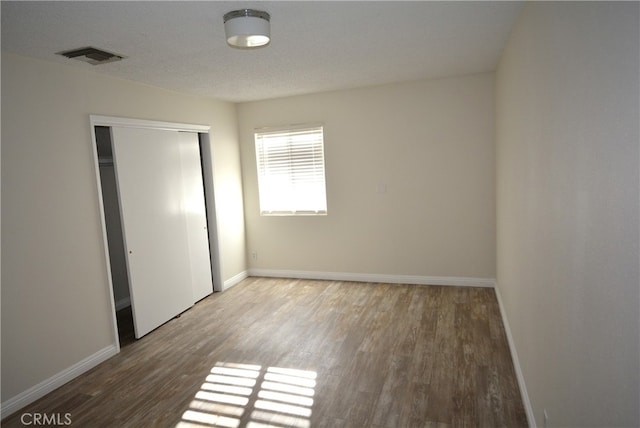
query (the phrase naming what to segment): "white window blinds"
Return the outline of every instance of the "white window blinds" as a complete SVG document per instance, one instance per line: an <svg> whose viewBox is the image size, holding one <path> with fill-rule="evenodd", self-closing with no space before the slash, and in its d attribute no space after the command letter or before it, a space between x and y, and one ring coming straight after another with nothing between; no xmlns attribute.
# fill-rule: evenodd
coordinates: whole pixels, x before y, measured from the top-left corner
<svg viewBox="0 0 640 428"><path fill-rule="evenodd" d="M326 214L327 210L324 163L323 126L312 126L281 130L256 130L255 137L259 187L260 210L262 215L311 215Z"/></svg>

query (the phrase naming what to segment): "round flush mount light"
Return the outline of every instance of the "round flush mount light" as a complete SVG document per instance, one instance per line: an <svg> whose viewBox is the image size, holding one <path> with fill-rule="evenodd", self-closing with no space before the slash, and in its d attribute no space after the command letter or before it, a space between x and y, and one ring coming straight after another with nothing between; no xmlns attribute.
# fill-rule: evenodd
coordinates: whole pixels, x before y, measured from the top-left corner
<svg viewBox="0 0 640 428"><path fill-rule="evenodd" d="M270 16L267 12L250 9L242 9L226 13L223 18L227 42L230 46L238 48L252 48L264 46L270 42Z"/></svg>

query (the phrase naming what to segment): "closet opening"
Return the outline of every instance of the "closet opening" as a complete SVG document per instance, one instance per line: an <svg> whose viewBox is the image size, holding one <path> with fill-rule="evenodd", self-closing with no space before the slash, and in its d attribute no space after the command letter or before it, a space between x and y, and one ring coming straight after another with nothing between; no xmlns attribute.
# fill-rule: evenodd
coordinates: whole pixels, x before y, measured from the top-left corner
<svg viewBox="0 0 640 428"><path fill-rule="evenodd" d="M122 347L134 342L135 338L126 262L126 258L123 240L122 224L114 165L110 128L106 126L95 126L95 133L101 189L102 193L108 252L112 283L112 288L115 304L115 311L119 342Z"/></svg>
<svg viewBox="0 0 640 428"><path fill-rule="evenodd" d="M212 145L209 126L91 115L90 119L100 208L108 279L108 291L111 297L113 342L118 349L142 337L180 314L215 291L222 291L222 284L215 195Z"/></svg>

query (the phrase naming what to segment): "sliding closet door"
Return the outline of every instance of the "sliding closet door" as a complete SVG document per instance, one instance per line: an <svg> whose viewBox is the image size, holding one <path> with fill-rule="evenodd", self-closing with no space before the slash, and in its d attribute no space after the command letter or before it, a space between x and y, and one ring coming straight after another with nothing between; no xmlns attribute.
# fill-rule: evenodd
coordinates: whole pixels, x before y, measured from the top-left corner
<svg viewBox="0 0 640 428"><path fill-rule="evenodd" d="M192 279L193 298L194 302L200 300L213 292L213 286L211 270L206 211L204 196L204 188L198 134L191 132L179 132L182 172L184 210L186 221Z"/></svg>
<svg viewBox="0 0 640 428"><path fill-rule="evenodd" d="M194 301L192 286L190 251L184 212L183 181L181 154L180 133L176 131L112 127L112 139L114 160L121 213L135 331L136 338L141 337L190 307Z"/></svg>

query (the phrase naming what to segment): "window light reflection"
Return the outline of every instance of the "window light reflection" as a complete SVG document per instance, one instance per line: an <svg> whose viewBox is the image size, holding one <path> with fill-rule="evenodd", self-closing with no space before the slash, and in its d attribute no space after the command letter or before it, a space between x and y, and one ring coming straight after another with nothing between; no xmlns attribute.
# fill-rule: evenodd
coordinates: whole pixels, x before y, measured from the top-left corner
<svg viewBox="0 0 640 428"><path fill-rule="evenodd" d="M245 406L248 404L249 400L247 397L242 397L226 394L206 392L204 391L200 391L194 396L198 399L230 404Z"/></svg>
<svg viewBox="0 0 640 428"><path fill-rule="evenodd" d="M202 423L219 426L230 428L234 428L238 427L240 422L238 419L229 417L188 410L181 416L184 420Z"/></svg>
<svg viewBox="0 0 640 428"><path fill-rule="evenodd" d="M311 388L314 388L316 385L316 381L312 379L303 378L292 376L273 373L266 373L264 377L265 380L277 382L285 384L289 384Z"/></svg>
<svg viewBox="0 0 640 428"><path fill-rule="evenodd" d="M313 371L276 367L263 368L259 365L218 362L210 371L188 408L175 428L201 428L214 426L228 428L248 427L257 428L310 428L310 418L314 401L317 373Z"/></svg>
<svg viewBox="0 0 640 428"><path fill-rule="evenodd" d="M260 409L267 410L294 415L307 417L311 417L311 409L304 407L285 404L264 400L257 400L255 403L255 408Z"/></svg>
<svg viewBox="0 0 640 428"><path fill-rule="evenodd" d="M216 383L229 384L241 386L252 387L256 385L256 379L240 378L232 377L228 376L216 375L210 375L206 377L206 381L210 383Z"/></svg>
<svg viewBox="0 0 640 428"><path fill-rule="evenodd" d="M209 425L205 425L197 423L185 421L181 421L174 427L177 428L211 428L211 426Z"/></svg>
<svg viewBox="0 0 640 428"><path fill-rule="evenodd" d="M243 395L247 396L252 394L252 388L243 387L216 383L205 383L201 386L201 390L208 391L221 392L238 395Z"/></svg>
<svg viewBox="0 0 640 428"><path fill-rule="evenodd" d="M232 416L239 417L243 414L245 409L242 407L238 407L230 405L198 400L193 400L189 406L191 409L210 413L215 414L223 414Z"/></svg>
<svg viewBox="0 0 640 428"><path fill-rule="evenodd" d="M315 393L313 388L300 387L294 385L284 384L276 382L264 381L261 386L261 389L273 390L278 391L305 396L312 397Z"/></svg>
<svg viewBox="0 0 640 428"><path fill-rule="evenodd" d="M225 367L242 369L249 370L259 371L262 370L262 366L258 365L248 364L244 364L229 362L218 362L220 363L216 363L216 367Z"/></svg>
<svg viewBox="0 0 640 428"><path fill-rule="evenodd" d="M306 422L306 424L298 425L297 423L293 424L283 424L273 425L269 423L264 423L253 421L248 422L248 423L245 428L273 428L292 427L297 427L306 428L310 427L310 425L307 420L301 422Z"/></svg>
<svg viewBox="0 0 640 428"><path fill-rule="evenodd" d="M305 406L309 407L313 405L313 399L296 395L277 392L271 391L266 391L262 390L258 392L258 397L265 399L276 401L280 401L296 405Z"/></svg>
<svg viewBox="0 0 640 428"><path fill-rule="evenodd" d="M215 367L211 369L211 373L216 374L221 374L229 376L241 377L250 378L257 378L260 374L260 372L256 370L250 370L233 368L221 367Z"/></svg>
<svg viewBox="0 0 640 428"><path fill-rule="evenodd" d="M297 428L310 428L310 422L308 419L299 417L264 411L262 410L254 410L251 414L251 420L254 421L275 424L279 427L283 426Z"/></svg>
<svg viewBox="0 0 640 428"><path fill-rule="evenodd" d="M293 369L273 367L268 367L267 372L271 373L275 373L304 378L312 379L316 379L317 373L313 371L308 371Z"/></svg>

